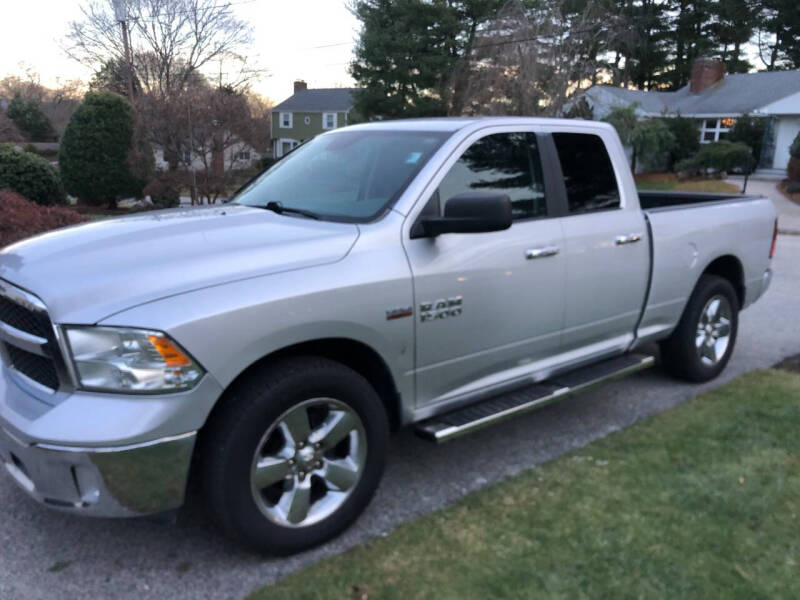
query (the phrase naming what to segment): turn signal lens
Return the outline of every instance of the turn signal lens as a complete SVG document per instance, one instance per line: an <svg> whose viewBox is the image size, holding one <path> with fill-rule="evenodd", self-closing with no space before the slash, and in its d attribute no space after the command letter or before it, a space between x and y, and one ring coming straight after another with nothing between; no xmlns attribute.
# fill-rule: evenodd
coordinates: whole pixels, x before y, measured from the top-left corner
<svg viewBox="0 0 800 600"><path fill-rule="evenodd" d="M166 366L171 367L183 367L192 365L192 361L184 354L168 339L164 337L150 334L148 338L157 352L160 354Z"/></svg>

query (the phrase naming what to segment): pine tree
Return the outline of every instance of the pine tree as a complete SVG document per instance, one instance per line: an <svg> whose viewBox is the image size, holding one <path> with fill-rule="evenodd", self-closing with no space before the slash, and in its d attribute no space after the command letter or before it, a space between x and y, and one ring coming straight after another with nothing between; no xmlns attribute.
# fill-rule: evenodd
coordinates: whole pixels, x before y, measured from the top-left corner
<svg viewBox="0 0 800 600"><path fill-rule="evenodd" d="M757 27L758 33L758 52L760 61L767 70L792 69L800 69L800 7L797 0L759 0L758 7Z"/></svg>
<svg viewBox="0 0 800 600"><path fill-rule="evenodd" d="M715 44L712 34L712 11L714 3L710 0L670 0L666 8L673 16L668 25L670 33L667 37L667 44L669 51L667 63L661 80L664 85L671 89L676 90L686 85L689 81L691 73L692 65L697 58L714 54Z"/></svg>
<svg viewBox="0 0 800 600"><path fill-rule="evenodd" d="M356 94L355 110L363 118L387 118L460 114L464 107L467 80L471 66L471 57L479 27L494 16L502 1L496 0L357 0L354 5L355 13L363 27L350 72L361 88Z"/></svg>
<svg viewBox="0 0 800 600"><path fill-rule="evenodd" d="M710 27L719 57L725 64L728 72L732 73L749 71L753 65L746 58L745 47L752 38L755 30L758 13L752 0L718 0L713 7L714 22Z"/></svg>

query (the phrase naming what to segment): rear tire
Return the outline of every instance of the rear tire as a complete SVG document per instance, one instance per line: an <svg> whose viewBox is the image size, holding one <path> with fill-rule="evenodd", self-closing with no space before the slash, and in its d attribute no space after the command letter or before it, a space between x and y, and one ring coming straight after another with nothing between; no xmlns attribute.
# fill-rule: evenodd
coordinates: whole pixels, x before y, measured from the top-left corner
<svg viewBox="0 0 800 600"><path fill-rule="evenodd" d="M738 324L739 301L735 290L729 281L719 276L706 274L702 275L689 300L678 325L670 337L661 343L661 362L665 369L674 376L693 382L705 382L718 376L727 364L735 346Z"/></svg>
<svg viewBox="0 0 800 600"><path fill-rule="evenodd" d="M358 373L334 361L315 357L291 357L276 361L264 370L247 375L231 387L203 434L202 453L202 480L204 494L213 517L227 534L261 552L273 554L289 554L320 544L338 535L357 518L372 498L382 474L388 441L389 423L382 402L370 384Z"/></svg>

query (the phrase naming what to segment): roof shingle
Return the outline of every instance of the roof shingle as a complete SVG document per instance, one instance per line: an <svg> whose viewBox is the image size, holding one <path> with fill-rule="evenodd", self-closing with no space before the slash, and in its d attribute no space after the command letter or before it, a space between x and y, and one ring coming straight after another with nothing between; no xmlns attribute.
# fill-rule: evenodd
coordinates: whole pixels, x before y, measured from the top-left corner
<svg viewBox="0 0 800 600"><path fill-rule="evenodd" d="M324 111L341 112L350 110L353 105L353 93L356 88L321 88L301 90L295 93L290 97L273 108L273 110L319 112Z"/></svg>
<svg viewBox="0 0 800 600"><path fill-rule="evenodd" d="M688 85L675 92L667 92L632 90L613 86L596 86L624 103L638 103L642 112L652 115L665 113L680 114L687 116L709 114L740 114L749 113L800 91L800 70L728 74L722 81L698 94L690 93Z"/></svg>

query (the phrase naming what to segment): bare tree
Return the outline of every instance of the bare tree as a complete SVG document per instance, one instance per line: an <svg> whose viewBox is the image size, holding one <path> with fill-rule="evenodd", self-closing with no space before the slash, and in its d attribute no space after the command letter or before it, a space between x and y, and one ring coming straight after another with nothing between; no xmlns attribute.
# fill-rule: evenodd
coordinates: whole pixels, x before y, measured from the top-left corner
<svg viewBox="0 0 800 600"><path fill-rule="evenodd" d="M226 60L229 78L236 80L252 78L253 71L248 65L243 51L251 43L251 27L234 15L230 3L216 0L127 0L126 4L135 76L146 92L167 96L182 92L197 72L215 61ZM97 70L110 60L123 61L125 54L114 10L114 0L90 0L81 7L83 19L69 24L66 47L68 54L77 60Z"/></svg>
<svg viewBox="0 0 800 600"><path fill-rule="evenodd" d="M248 93L247 98L250 114L250 121L248 127L242 133L243 138L248 144L261 153L268 151L271 139L271 112L274 105L272 101L268 98L254 93Z"/></svg>
<svg viewBox="0 0 800 600"><path fill-rule="evenodd" d="M622 35L625 30L621 18L609 13L604 3L590 2L576 10L570 10L570 0L554 0L532 6L517 0L512 0L505 5L494 21L482 31L474 45L475 59L468 86L466 112L476 114L557 115L569 97L578 90L595 83L604 65L602 49L610 36Z"/></svg>
<svg viewBox="0 0 800 600"><path fill-rule="evenodd" d="M246 50L251 41L251 27L235 16L231 3L214 0L88 0L82 7L83 19L70 23L65 48L69 55L97 70L93 85L120 91L120 83L127 80L125 53L113 5L121 1L125 4L133 67L132 80L138 125L146 138L163 149L166 160L173 171L181 166L181 157L190 145L190 104L193 98L210 87L204 71L214 70L220 72L218 84L221 88L223 74L226 85L243 90L260 72L247 63Z"/></svg>
<svg viewBox="0 0 800 600"><path fill-rule="evenodd" d="M246 141L251 123L251 114L247 96L227 86L199 91L193 97L194 118L192 123L191 140L191 157L199 159L203 167L195 174L202 203L203 198L211 205L227 193L233 184L233 172L250 165L249 160L245 160L241 155L249 146Z"/></svg>

